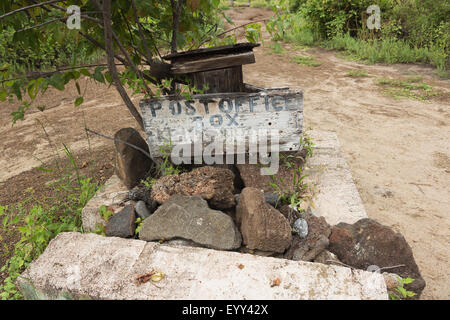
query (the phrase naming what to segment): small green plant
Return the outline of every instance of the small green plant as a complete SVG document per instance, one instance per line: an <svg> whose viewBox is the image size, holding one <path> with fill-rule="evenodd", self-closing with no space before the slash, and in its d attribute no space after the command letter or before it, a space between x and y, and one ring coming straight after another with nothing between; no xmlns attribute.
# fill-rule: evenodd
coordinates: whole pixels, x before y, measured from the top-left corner
<svg viewBox="0 0 450 320"><path fill-rule="evenodd" d="M398 281L399 281L399 285L395 290L395 292L389 294L390 299L393 300L401 300L406 299L412 297L416 295L416 293L409 291L404 288L404 284L405 285L412 283L416 279L409 278L405 278L397 277Z"/></svg>
<svg viewBox="0 0 450 320"><path fill-rule="evenodd" d="M106 228L103 224L99 223L95 225L95 228L93 232L92 233L103 236L106 236Z"/></svg>
<svg viewBox="0 0 450 320"><path fill-rule="evenodd" d="M101 217L106 221L108 221L114 214L114 212L110 209L104 205L103 205L101 206L100 206L99 210L98 210Z"/></svg>
<svg viewBox="0 0 450 320"><path fill-rule="evenodd" d="M288 155L280 153L280 157L283 163L283 165L287 167L288 168L292 169L294 166L295 165L294 160L295 159L294 155Z"/></svg>
<svg viewBox="0 0 450 320"><path fill-rule="evenodd" d="M170 160L170 158L173 147L172 141L168 142L170 143L163 144L163 145L159 147L159 149L162 155L162 161L160 165L159 166L159 174L162 175L173 175L180 174L182 170L179 166L173 165L173 164Z"/></svg>
<svg viewBox="0 0 450 320"><path fill-rule="evenodd" d="M245 27L245 36L248 41L254 43L263 42L263 40L261 28L261 24L259 23L252 23L246 26Z"/></svg>
<svg viewBox="0 0 450 320"><path fill-rule="evenodd" d="M270 184L276 194L278 194L278 199L277 203L285 204L289 204L293 208L299 209L301 203L305 201L305 199L310 197L309 193L311 192L310 184L304 181L308 176L307 174L303 174L302 168L300 167L297 169L292 169L293 175L291 188L285 186L285 184L282 178L278 176L278 180L277 182L275 176L271 176L272 181Z"/></svg>
<svg viewBox="0 0 450 320"><path fill-rule="evenodd" d="M322 65L322 63L315 60L314 57L308 56L295 56L291 58L291 61L300 65L308 66L313 67L317 67L321 65Z"/></svg>
<svg viewBox="0 0 450 320"><path fill-rule="evenodd" d="M347 74L348 77L367 77L368 75L367 71L363 69L358 69L354 70L350 70Z"/></svg>
<svg viewBox="0 0 450 320"><path fill-rule="evenodd" d="M140 217L139 216L136 220L136 224L137 226L135 230L135 235L138 235L142 227L144 221L145 220Z"/></svg>
<svg viewBox="0 0 450 320"><path fill-rule="evenodd" d="M302 150L305 150L305 159L308 158L312 157L315 144L314 143L312 137L308 136L307 134L303 133L300 138L300 145Z"/></svg>
<svg viewBox="0 0 450 320"><path fill-rule="evenodd" d="M156 179L151 177L147 177L146 179L142 179L141 182L147 190L150 190L152 186L156 181Z"/></svg>

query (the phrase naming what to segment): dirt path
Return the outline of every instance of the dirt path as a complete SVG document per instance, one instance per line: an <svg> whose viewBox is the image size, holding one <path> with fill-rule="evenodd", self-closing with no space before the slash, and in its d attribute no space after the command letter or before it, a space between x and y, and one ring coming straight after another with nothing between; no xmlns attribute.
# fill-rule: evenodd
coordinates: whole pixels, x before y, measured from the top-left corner
<svg viewBox="0 0 450 320"><path fill-rule="evenodd" d="M245 82L265 87L287 86L302 89L305 95L304 126L320 130L336 131L341 143L343 152L370 217L401 232L412 247L417 263L427 283L422 299L450 299L450 278L447 269L450 265L450 125L450 102L448 98L436 99L429 103L406 99L397 100L383 94L373 80L382 77L400 77L408 75L421 75L436 88L450 89L450 81L439 81L434 76L431 68L413 65L366 65L338 58L334 53L316 48L306 50L303 54L313 55L322 65L318 67L309 67L290 62L290 56L297 54L289 45L284 45L286 51L283 55L270 54L271 49L267 47L255 48L256 64L244 66ZM92 84L87 89L86 103L78 109L73 107L73 100L77 97L75 88L63 93L51 91L41 103L52 107L43 112L35 110L23 121L11 128L9 113L18 107L0 103L0 132L3 138L0 144L1 155L0 160L0 200L12 203L21 197L16 194L32 185L40 185L45 179L45 173L30 169L40 165L38 157L45 162L51 160L53 152L37 119L45 122L50 138L68 144L75 153L81 155L87 152L88 146L84 130L83 112L88 127L108 135L125 126L135 126L134 121L123 105L115 90ZM228 14L239 24L272 16L268 9L231 9ZM90 143L97 156L110 159L112 143L95 136ZM358 78L347 77L347 71L360 68L367 70L370 77ZM265 45L269 43L269 36L265 33ZM21 185L25 181L31 185Z"/></svg>

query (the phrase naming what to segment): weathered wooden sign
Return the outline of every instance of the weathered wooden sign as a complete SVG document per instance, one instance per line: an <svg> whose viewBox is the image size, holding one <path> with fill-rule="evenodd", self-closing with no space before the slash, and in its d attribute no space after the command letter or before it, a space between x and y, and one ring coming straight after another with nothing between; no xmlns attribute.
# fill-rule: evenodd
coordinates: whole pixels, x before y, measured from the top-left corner
<svg viewBox="0 0 450 320"><path fill-rule="evenodd" d="M256 132L265 130L278 133L279 151L297 151L300 146L300 136L302 132L303 108L303 94L301 90L277 89L265 89L257 92L219 93L199 95L194 95L191 100L186 100L179 97L169 96L161 98L141 100L140 105L151 156L157 158L162 156L163 147L172 144L172 146L181 145L188 146L200 143L204 147L211 143L211 139L228 141L234 138L242 148L237 147L233 149L224 148L223 154L232 154L247 153L251 148L252 138ZM222 153L221 149L215 152Z"/></svg>

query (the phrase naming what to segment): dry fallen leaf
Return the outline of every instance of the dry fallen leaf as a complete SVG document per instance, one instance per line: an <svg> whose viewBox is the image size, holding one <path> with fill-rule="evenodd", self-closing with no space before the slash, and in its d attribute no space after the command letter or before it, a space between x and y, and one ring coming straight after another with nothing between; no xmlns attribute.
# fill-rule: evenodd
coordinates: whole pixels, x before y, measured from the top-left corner
<svg viewBox="0 0 450 320"><path fill-rule="evenodd" d="M159 272L157 273L156 273L152 275L151 275L150 279L152 280L150 281L157 282L161 281L164 277L164 273Z"/></svg>
<svg viewBox="0 0 450 320"><path fill-rule="evenodd" d="M138 276L137 280L138 284L142 284L148 282L148 281L157 282L161 281L164 277L165 276L164 273L160 272L158 272L153 269L148 273Z"/></svg>
<svg viewBox="0 0 450 320"><path fill-rule="evenodd" d="M155 274L155 271L153 270L149 272L149 273L138 276L137 280L138 284L142 284L148 282L151 278L151 276Z"/></svg>
<svg viewBox="0 0 450 320"><path fill-rule="evenodd" d="M244 267L244 265L243 264L239 264L238 267L238 268L242 270Z"/></svg>
<svg viewBox="0 0 450 320"><path fill-rule="evenodd" d="M280 286L281 281L279 277L278 277L274 279L273 279L270 284L272 288L273 287L276 286Z"/></svg>

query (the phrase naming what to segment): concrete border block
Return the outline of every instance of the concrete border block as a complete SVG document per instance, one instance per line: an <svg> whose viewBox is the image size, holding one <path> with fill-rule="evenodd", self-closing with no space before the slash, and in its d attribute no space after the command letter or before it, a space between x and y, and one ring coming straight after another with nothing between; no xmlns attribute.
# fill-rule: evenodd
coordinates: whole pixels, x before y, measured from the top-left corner
<svg viewBox="0 0 450 320"><path fill-rule="evenodd" d="M32 263L16 282L26 299L123 299L127 300L148 299L246 299L250 300L273 299L388 299L385 280L381 274L317 263L295 261L201 248L170 246L153 242L99 236L94 234L62 233L51 241L44 253ZM159 282L137 283L137 276L156 270L165 274L164 279ZM277 277L280 281L278 285L273 284Z"/></svg>
<svg viewBox="0 0 450 320"><path fill-rule="evenodd" d="M342 155L338 138L335 132L319 131L312 130L307 134L312 137L315 144L314 154L307 162L308 169L306 173L311 174L311 179L319 187L313 201L315 209L312 212L318 216L324 216L327 221L330 225L335 225L341 222L352 224L361 219L368 217L358 191L354 182L347 163Z"/></svg>

